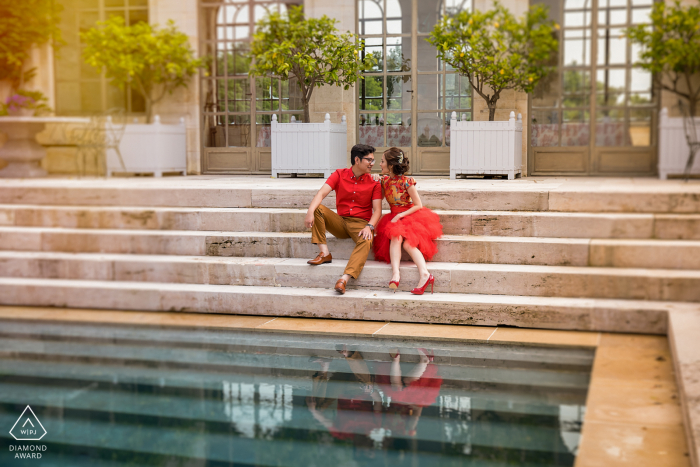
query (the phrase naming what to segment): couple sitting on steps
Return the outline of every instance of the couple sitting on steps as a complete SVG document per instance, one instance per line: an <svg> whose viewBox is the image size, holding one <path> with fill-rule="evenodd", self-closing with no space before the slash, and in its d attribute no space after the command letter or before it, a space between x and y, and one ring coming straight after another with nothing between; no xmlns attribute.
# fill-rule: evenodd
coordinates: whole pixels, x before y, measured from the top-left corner
<svg viewBox="0 0 700 467"><path fill-rule="evenodd" d="M339 239L351 238L355 245L342 277L336 282L335 290L344 295L349 278L358 279L373 246L375 260L391 263L392 275L389 287L395 290L399 287L401 251L402 247L410 256L420 272L419 284L410 292L422 295L429 284L433 290L434 278L427 269L426 260L430 260L437 251L434 240L442 235L442 228L438 216L430 210L422 206L414 178L403 175L409 170L409 160L400 149L393 147L384 152L381 161L381 176L369 173L375 162L374 147L360 144L351 149L351 168L339 169L334 172L315 196L306 214L305 221L306 228L312 228L312 242L318 245L319 255L307 264L318 265L332 262L332 256L327 246L326 231ZM320 203L331 191L336 191L337 214ZM383 196L391 207L391 212L380 219Z"/></svg>

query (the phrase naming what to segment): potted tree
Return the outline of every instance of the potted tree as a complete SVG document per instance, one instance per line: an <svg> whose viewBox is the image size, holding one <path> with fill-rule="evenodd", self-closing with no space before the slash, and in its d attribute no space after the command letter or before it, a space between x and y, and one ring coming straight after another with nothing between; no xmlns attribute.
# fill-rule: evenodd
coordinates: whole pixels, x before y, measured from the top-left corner
<svg viewBox="0 0 700 467"><path fill-rule="evenodd" d="M178 30L171 20L164 29L142 22L127 26L122 17L114 17L107 21L98 23L96 27L80 34L84 44L83 57L88 64L104 71L112 84L121 88L130 87L144 97L146 108L146 124L127 124L119 146L124 163L123 168L117 155L112 152L107 153L107 173L123 170L127 172L152 172L157 176L165 172L186 172L186 137L184 119L175 125L163 125L158 116L153 116L154 106L177 88L188 86L190 80L204 64L202 59L195 58L187 36Z"/></svg>
<svg viewBox="0 0 700 467"><path fill-rule="evenodd" d="M509 122L495 122L496 105L503 91L510 89L523 92L531 92L537 83L553 71L558 45L556 34L557 25L548 19L547 8L540 5L531 6L525 15L518 19L496 1L493 9L486 12L474 11L463 11L453 16L447 16L434 27L429 40L436 48L438 57L467 78L473 90L486 102L489 112L489 122L477 122L457 121L454 112L451 120L450 175L453 179L459 174L507 174L510 180L522 171L522 119L511 112Z"/></svg>
<svg viewBox="0 0 700 467"><path fill-rule="evenodd" d="M651 15L651 24L633 27L627 30L626 34L633 44L641 46L640 60L637 65L652 73L655 87L669 92L678 97L682 117L670 117L667 107L661 111L659 131L658 171L661 179L666 179L669 174L700 173L700 163L692 164L689 140L700 141L700 53L700 5L683 7L677 0L673 6L662 3L654 3Z"/></svg>
<svg viewBox="0 0 700 467"><path fill-rule="evenodd" d="M254 59L248 74L252 77L274 75L284 80L295 80L299 88L303 105L303 122L279 123L273 115L271 131L272 176L276 177L278 173L327 173L347 165L346 149L347 127L344 116L341 124L331 124L329 113L323 123L310 123L310 102L314 89L325 85L340 86L347 90L361 78L361 71L375 62L371 55L362 60L358 58L362 45L357 36L348 32L341 35L335 26L336 21L324 15L320 18L305 18L301 7L290 7L287 13L272 12L259 22L252 41L250 54Z"/></svg>

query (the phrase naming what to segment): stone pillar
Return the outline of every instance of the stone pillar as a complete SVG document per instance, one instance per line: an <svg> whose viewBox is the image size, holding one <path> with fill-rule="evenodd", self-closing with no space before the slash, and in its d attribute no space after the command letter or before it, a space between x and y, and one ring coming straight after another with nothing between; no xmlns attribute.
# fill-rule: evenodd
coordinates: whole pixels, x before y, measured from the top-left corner
<svg viewBox="0 0 700 467"><path fill-rule="evenodd" d="M347 116L347 131L348 165L349 167L349 152L356 140L356 114L355 91L354 86L345 91L340 87L325 86L314 90L310 105L310 117L312 122L323 122L325 114L330 113L332 123L340 123L342 115ZM355 0L337 0L333 1L323 0L304 0L304 13L309 17L320 17L324 15L337 20L336 27L342 32L349 31L355 33L356 29Z"/></svg>
<svg viewBox="0 0 700 467"><path fill-rule="evenodd" d="M200 110L199 79L198 73L191 80L188 87L178 89L171 95L166 96L153 110L153 115L160 115L163 123L178 123L181 117L185 118L187 133L187 168L188 174L201 174ZM198 16L198 2L194 0L183 1L161 0L149 0L149 19L151 24L165 26L168 20L173 20L180 31L188 35L191 47L199 57Z"/></svg>

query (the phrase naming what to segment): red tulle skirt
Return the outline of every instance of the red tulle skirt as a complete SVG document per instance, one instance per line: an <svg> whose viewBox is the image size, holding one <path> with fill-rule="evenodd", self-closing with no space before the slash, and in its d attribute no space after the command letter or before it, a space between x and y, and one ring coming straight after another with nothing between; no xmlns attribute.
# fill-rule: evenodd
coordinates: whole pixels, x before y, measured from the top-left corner
<svg viewBox="0 0 700 467"><path fill-rule="evenodd" d="M409 209L410 207L392 207L391 213L383 216L376 227L376 233L373 243L373 248L375 260L390 263L390 246L391 238L401 236L409 246L419 248L427 262L437 253L437 246L434 240L442 236L443 231L439 216L427 208L422 208L394 223L390 222L396 215Z"/></svg>

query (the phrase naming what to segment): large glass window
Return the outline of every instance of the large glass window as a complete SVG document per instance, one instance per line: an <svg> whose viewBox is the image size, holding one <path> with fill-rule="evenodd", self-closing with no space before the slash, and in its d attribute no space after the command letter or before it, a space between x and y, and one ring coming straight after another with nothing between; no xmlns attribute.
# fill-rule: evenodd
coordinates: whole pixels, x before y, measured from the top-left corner
<svg viewBox="0 0 700 467"><path fill-rule="evenodd" d="M571 147L594 146L599 147L652 146L652 119L656 106L652 93L652 80L650 74L634 65L638 58L639 50L631 46L624 36L624 30L633 25L649 22L652 0L547 0L542 2L549 6L551 17L561 25L561 46L557 73L537 87L533 94L532 109L531 142L533 147Z"/></svg>
<svg viewBox="0 0 700 467"><path fill-rule="evenodd" d="M56 113L60 115L71 115L101 112L113 108L121 108L132 114L145 113L145 102L142 96L131 89L120 89L109 84L102 73L85 63L82 57L82 46L79 33L94 27L96 23L117 16L123 17L127 24L133 25L138 22L148 22L148 0L61 0L64 9L61 15L61 28L65 45L58 50L55 59Z"/></svg>
<svg viewBox="0 0 700 467"><path fill-rule="evenodd" d="M430 32L438 19L471 7L469 0L358 0L358 32L365 43L363 55L373 55L377 60L377 65L366 73L358 85L358 142L379 147L449 147L449 125L451 111L457 111L463 118L472 120L471 89L467 80L436 59L436 50L427 40Z"/></svg>
<svg viewBox="0 0 700 467"><path fill-rule="evenodd" d="M249 79L248 74L250 63L248 56L251 37L255 30L255 23L272 11L286 11L289 5L302 4L302 0L276 1L233 0L205 1L200 2L202 46L202 53L211 57L210 67L202 76L201 90L202 94L204 126L204 147L270 147L271 116L276 113L282 122L287 122L293 117L300 120L304 112L300 92L295 80L284 81L272 76Z"/></svg>

